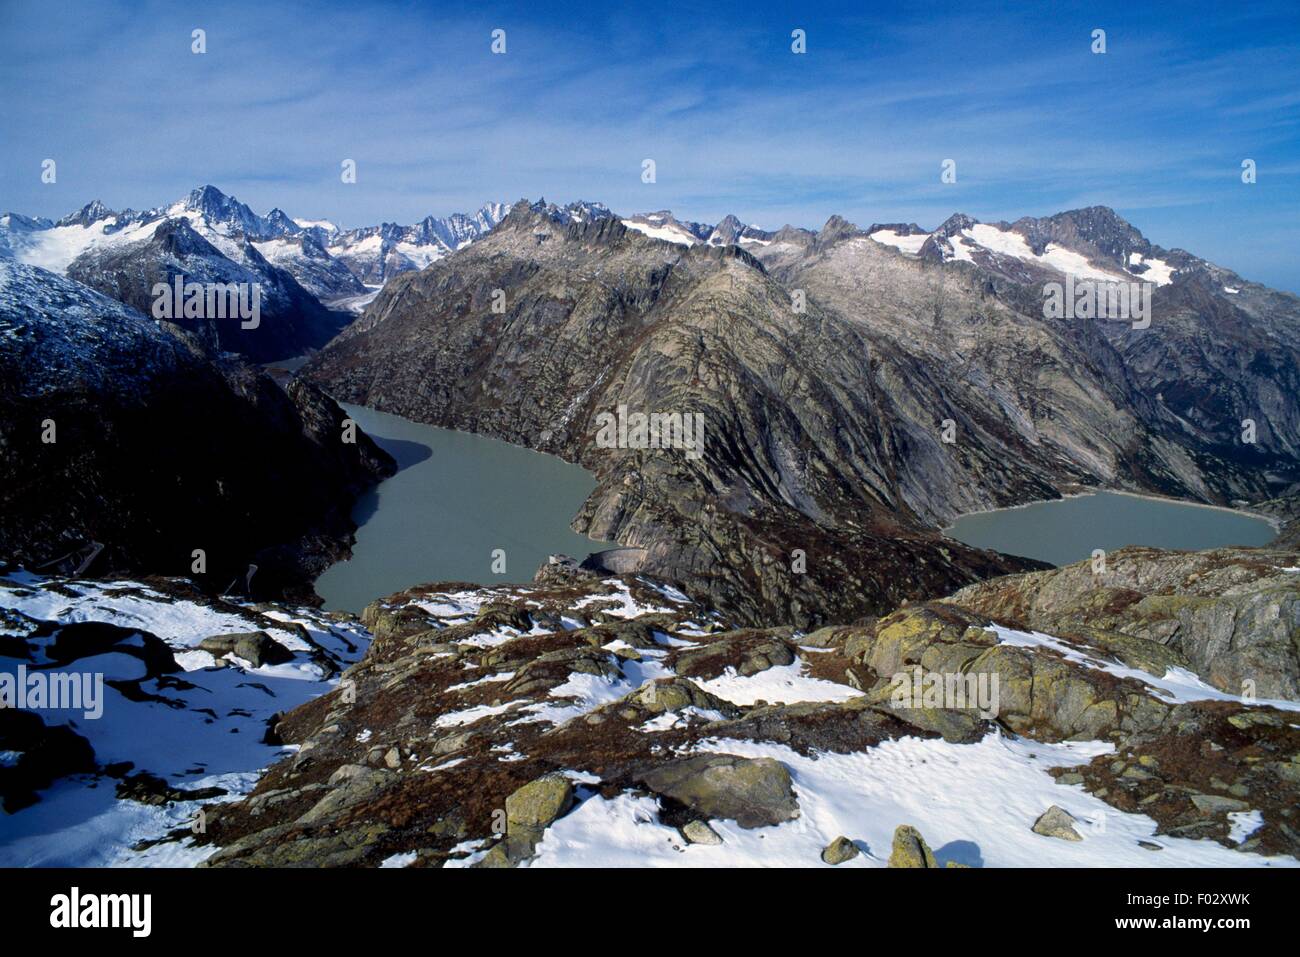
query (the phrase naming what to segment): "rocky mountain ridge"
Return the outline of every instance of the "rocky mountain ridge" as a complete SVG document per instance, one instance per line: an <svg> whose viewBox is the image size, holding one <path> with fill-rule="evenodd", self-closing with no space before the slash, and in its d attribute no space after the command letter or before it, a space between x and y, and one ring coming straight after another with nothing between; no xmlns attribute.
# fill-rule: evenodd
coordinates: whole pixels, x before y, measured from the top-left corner
<svg viewBox="0 0 1300 957"><path fill-rule="evenodd" d="M55 222L9 214L0 218L0 255L68 276L147 313L154 281L169 281L178 274L197 282L258 282L263 294L266 323L252 331L222 326L215 331L222 347L262 362L296 356L326 344L353 316L356 302L365 300L391 275L420 268L488 232L505 211L500 204L487 204L475 214L438 218L430 216L410 227L390 223L345 231L323 221L301 225L278 208L263 216L209 184L195 189L182 200L145 211L114 211L97 200Z"/></svg>
<svg viewBox="0 0 1300 957"><path fill-rule="evenodd" d="M1300 300L1232 277L1232 292L1208 287L1228 274L1139 242L1116 215L1084 210L1006 230L957 216L934 234L915 234L911 225L862 230L834 216L820 232L783 229L761 243L720 246L660 239L613 216L572 222L547 205L520 201L487 237L450 257L390 283L360 317L302 371L338 398L437 425L482 433L559 455L595 471L599 484L575 522L575 529L640 550L636 570L671 582L743 623L810 625L881 612L908 598L933 597L1026 563L964 547L935 532L959 513L1052 497L1080 487L1116 487L1221 504L1261 501L1295 491L1297 478ZM1048 318L1042 308L1041 278L1099 274L1138 281L1104 256L1138 249L1160 276L1151 326ZM675 449L598 447L597 415L620 409L702 414L707 438L700 459ZM925 246L942 232L966 256L933 258ZM1258 442L1240 441L1244 419L1254 421Z"/></svg>
<svg viewBox="0 0 1300 957"><path fill-rule="evenodd" d="M355 496L396 469L392 459L360 431L354 443L344 442L343 411L312 384L298 380L282 390L265 374L179 326L153 320L76 282L9 260L0 260L0 444L4 449L0 554L29 568L93 574L167 574L193 576L212 592L315 598L309 583L329 564L346 554L355 527L350 514Z"/></svg>

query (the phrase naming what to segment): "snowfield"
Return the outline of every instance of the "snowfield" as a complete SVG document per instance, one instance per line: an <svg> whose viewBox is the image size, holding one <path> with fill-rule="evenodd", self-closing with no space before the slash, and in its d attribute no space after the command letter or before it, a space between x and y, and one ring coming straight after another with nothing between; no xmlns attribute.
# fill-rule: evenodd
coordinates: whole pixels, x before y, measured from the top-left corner
<svg viewBox="0 0 1300 957"><path fill-rule="evenodd" d="M23 263L63 275L74 260L86 251L111 249L149 240L163 220L159 219L144 223L130 222L118 229L118 217L112 217L84 226L79 225L57 226L45 230L11 233L9 238L15 258Z"/></svg>
<svg viewBox="0 0 1300 957"><path fill-rule="evenodd" d="M680 245L691 246L695 245L699 240L688 232L673 225L655 226L630 220L621 220L622 224L629 229L657 239Z"/></svg>
<svg viewBox="0 0 1300 957"><path fill-rule="evenodd" d="M148 632L165 642L185 671L140 682L149 699L132 700L108 682L140 679L146 672L141 659L121 653L95 655L45 669L50 674L103 674L103 716L95 721L65 710L32 709L50 725L65 723L91 743L98 763L132 762L131 773L148 772L183 790L219 787L228 793L218 801L236 800L252 789L264 768L296 749L263 743L269 720L333 688L337 682L310 653L313 642L341 666L361 658L370 636L359 624L335 621L310 609L283 610L264 617L235 605L217 609L199 601L172 597L138 583L49 580L23 573L0 576L0 609L36 620L64 623L100 622ZM194 848L184 841L161 844L140 852L130 850L140 840L156 840L177 827L188 827L198 809L213 800L183 801L160 807L115 798L115 780L103 775L76 775L57 780L34 805L12 814L0 814L0 866L193 866L216 848ZM194 648L205 636L261 630L294 655L292 662L255 668L235 657L223 668L210 653ZM0 672L14 673L21 660L0 653ZM39 658L28 666L48 665L48 659ZM3 633L21 635L10 623Z"/></svg>
<svg viewBox="0 0 1300 957"><path fill-rule="evenodd" d="M1155 822L1141 814L1122 814L1076 786L1059 786L1045 769L1083 763L1110 750L1110 745L1094 742L1051 745L990 735L968 746L908 737L853 754L820 754L810 759L778 744L731 740L712 741L702 750L779 760L791 772L802 816L779 826L746 830L727 820L709 822L724 842L715 846L688 844L676 829L658 823L658 800L626 794L610 800L593 796L549 828L531 867L824 867L819 854L836 836L851 835L863 853L841 867L884 867L888 860L895 826L909 822L924 834L941 866L949 861L974 867L1134 867L1185 866L1189 867L1298 866L1294 859L1251 856L1208 841L1154 837ZM1053 803L1075 816L1083 841L1065 842L1033 833L1031 825ZM1159 851L1144 849L1138 839L1161 845Z"/></svg>
<svg viewBox="0 0 1300 957"><path fill-rule="evenodd" d="M601 776L569 766L562 774L575 784L576 805L543 832L528 867L817 867L824 847L843 834L862 852L844 867L885 867L898 825L918 827L940 862L976 867L1071 866L1297 867L1295 858L1243 852L1213 841L1157 835L1156 819L1115 809L1077 784L1058 784L1050 769L1082 765L1116 750L1109 741L1043 743L994 729L968 744L905 733L857 751L797 750L781 742L712 732L707 724L735 718L724 710L757 704L846 703L863 692L810 674L810 666L834 647L805 647L794 635L795 661L742 675L731 665L692 681L717 704L640 713L630 727L639 735L687 734L662 757L714 754L773 759L788 771L799 807L795 820L747 829L728 819L710 818L721 844L692 844L662 819L661 799L641 790L601 791ZM236 802L253 788L266 767L298 749L263 743L269 720L335 687L337 675L321 663L321 653L341 667L361 660L371 635L354 620L303 609L222 602L136 583L53 580L13 571L0 579L0 608L8 610L6 631L37 647L28 665L105 675L104 717L94 721L48 709L39 712L48 724L65 723L93 745L99 765L126 761L182 789L222 788L218 802ZM491 766L513 767L561 729L602 724L653 682L681 682L671 663L716 638L688 626L702 611L678 591L648 581L609 578L565 598L563 627L549 629L475 625L476 617L488 604L541 609L549 594L543 585L456 590L412 589L386 607L396 614L419 613L454 637L416 656L427 667L465 680L442 681L428 730L480 737ZM100 773L60 778L31 806L0 818L0 866L194 866L218 850L163 836L186 829L209 797L154 806L117 798L115 777ZM594 646L575 638L575 648L609 664L601 673L574 670L529 699L504 692L529 665L486 670L481 659L513 639L546 640L594 627L629 628L649 613L655 628ZM176 677L148 678L142 659L117 650L56 664L27 622L108 623L161 638L186 670ZM1033 650L1121 678L1136 678L1170 701L1239 700L1179 668L1160 676L1122 665L1050 635L991 626L998 644ZM294 656L291 663L259 667L232 657L224 666L197 645L207 636L261 630ZM477 774L472 752L402 751L388 775L447 776ZM1033 823L1053 804L1073 815L1081 841L1063 841L1033 832ZM492 850L490 839L461 840L442 861L449 867L473 866ZM387 751L392 729L369 722L341 730L353 744ZM1232 814L1230 841L1242 843L1265 823L1256 810ZM375 857L372 866L408 867L424 852L404 850ZM107 681L141 681L144 700L133 700ZM13 671L21 659L0 656L0 670ZM14 766L18 753L0 752L0 766ZM1298 710L1295 702L1250 702Z"/></svg>
<svg viewBox="0 0 1300 957"><path fill-rule="evenodd" d="M1163 260L1156 258L1145 258L1141 253L1132 253L1129 258L1130 273L1118 268L1105 268L1092 264L1084 255L1050 242L1041 254L1033 252L1024 235L1013 230L1004 230L989 224L977 223L948 237L954 262L974 262L974 252L983 250L994 256L1017 260L1088 280L1104 282L1131 282L1136 278L1162 286L1172 283L1176 269ZM869 239L913 256L918 256L931 233L904 235L892 229L880 229L871 233ZM1230 294L1238 291L1233 289L1224 289Z"/></svg>
<svg viewBox="0 0 1300 957"><path fill-rule="evenodd" d="M902 235L893 230L883 229L870 233L870 239L882 244L891 246L904 252L914 255L918 255L923 245L929 239L930 233L920 233L912 235Z"/></svg>

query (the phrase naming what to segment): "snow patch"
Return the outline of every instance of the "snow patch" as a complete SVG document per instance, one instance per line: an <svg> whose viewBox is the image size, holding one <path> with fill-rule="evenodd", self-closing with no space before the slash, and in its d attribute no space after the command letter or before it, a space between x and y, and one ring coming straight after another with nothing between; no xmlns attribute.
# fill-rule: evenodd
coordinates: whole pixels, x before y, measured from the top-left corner
<svg viewBox="0 0 1300 957"><path fill-rule="evenodd" d="M869 238L879 243L890 246L911 255L918 255L922 247L931 234L923 233L908 235L902 235L893 230L883 229L871 233Z"/></svg>

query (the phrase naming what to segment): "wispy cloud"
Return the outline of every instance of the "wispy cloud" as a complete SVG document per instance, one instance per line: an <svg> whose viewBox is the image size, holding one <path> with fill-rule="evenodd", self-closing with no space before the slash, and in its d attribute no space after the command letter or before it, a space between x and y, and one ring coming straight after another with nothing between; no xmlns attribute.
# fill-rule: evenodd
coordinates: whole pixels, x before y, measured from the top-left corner
<svg viewBox="0 0 1300 957"><path fill-rule="evenodd" d="M860 222L914 220L930 226L958 209L989 220L1047 213L1085 203L1112 204L1160 243L1181 245L1273 284L1300 289L1298 216L1300 29L1289 3L1135 8L1134 4L994 6L955 10L891 7L807 13L786 4L748 3L617 8L611 4L323 3L279 9L256 3L221 3L194 13L168 3L79 5L12 0L0 7L0 206L55 216L96 197L116 206L152 206L210 181L256 206L348 222L405 221L522 196L599 199L628 212L671 207L688 218L711 220L730 212L763 224L818 226L833 212ZM1240 183L1239 162L1249 156L1260 165L1257 185ZM339 163L346 157L358 162L357 184L339 183ZM40 161L58 159L59 183L40 184ZM507 29L508 54L490 54L489 33ZM208 54L190 54L190 31L207 30ZM790 53L790 30L807 30L808 54ZM957 160L958 183L940 184L940 162ZM1107 30L1107 54L1089 52L1093 28ZM640 182L644 158L657 161L658 183Z"/></svg>

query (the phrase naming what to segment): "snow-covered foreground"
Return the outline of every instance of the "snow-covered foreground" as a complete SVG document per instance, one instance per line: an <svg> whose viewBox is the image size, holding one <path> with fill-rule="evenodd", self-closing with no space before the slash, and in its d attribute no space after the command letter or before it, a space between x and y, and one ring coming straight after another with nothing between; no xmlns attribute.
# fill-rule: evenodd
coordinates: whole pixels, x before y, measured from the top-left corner
<svg viewBox="0 0 1300 957"><path fill-rule="evenodd" d="M1057 785L1046 769L1084 763L1112 748L1100 742L1047 744L992 735L968 746L906 736L857 753L804 756L780 744L731 740L709 740L700 750L779 760L790 771L801 811L800 819L778 826L746 830L729 821L710 822L724 842L715 846L686 843L677 830L657 823L658 800L625 794L611 800L592 796L550 828L531 866L821 867L820 851L839 835L849 836L864 853L841 866L883 867L888 861L894 829L905 822L919 828L940 861L983 867L1099 866L1112 867L1193 866L1197 867L1298 866L1296 860L1245 854L1208 841L1153 836L1157 824L1145 815L1121 813L1078 787ZM1069 843L1032 832L1033 821L1054 803L1076 817L1083 841ZM1138 839L1160 845L1159 851L1141 848Z"/></svg>
<svg viewBox="0 0 1300 957"><path fill-rule="evenodd" d="M1283 699L1249 699L1214 688L1192 672L1183 668L1171 668L1159 676L1134 668L1103 660L1085 653L1063 641L1038 632L1025 632L995 625L991 630L998 635L1000 643L1029 648L1042 647L1059 653L1068 660L1089 667L1104 671L1117 677L1138 679L1150 686L1158 697L1171 702L1180 703L1195 701L1229 701L1250 706L1267 706L1281 710L1300 711L1300 703Z"/></svg>
<svg viewBox="0 0 1300 957"><path fill-rule="evenodd" d="M318 659L321 650L340 667L361 658L370 635L355 622L332 620L310 609L270 611L264 615L226 602L217 607L200 600L175 598L133 582L50 581L21 573L0 579L0 608L31 619L61 623L100 622L148 632L165 642L184 671L140 681L145 700L133 700L109 682L141 680L148 670L139 658L118 652L88 656L51 668L46 646L11 623L5 633L24 637L37 654L29 661L0 653L0 672L16 673L19 664L48 674L94 674L103 676L103 715L94 720L79 711L30 707L49 725L66 724L92 744L98 765L132 762L130 773L148 772L183 790L222 787L228 794L215 800L235 800L252 789L263 770L292 749L263 743L271 719L329 690L338 681ZM189 827L198 809L213 799L154 806L115 797L116 779L106 775L81 774L56 780L33 806L0 817L0 866L181 866L197 864L214 850L171 841L138 853L129 849L139 841L157 839L177 827ZM294 655L292 661L255 667L235 657L223 668L209 652L195 648L204 637L261 630Z"/></svg>
<svg viewBox="0 0 1300 957"><path fill-rule="evenodd" d="M992 730L981 738L946 739L896 732L856 752L799 746L738 731L749 708L813 704L827 717L864 693L816 665L839 651L742 631L704 633L694 623L708 614L671 589L613 578L572 588L539 586L414 591L389 610L426 616L407 625L415 635L431 628L449 636L426 650L412 645L410 664L441 680L435 695L391 684L391 669L355 670L363 690L373 680L381 690L358 696L359 707L374 703L376 720L330 716L335 729L304 738L315 760L384 776L390 800L402 792L417 809L448 780L464 796L499 769L532 760L541 775L558 766L576 786L577 805L550 823L524 866L823 867L822 850L843 835L862 851L843 866L886 866L896 827L917 827L941 862L978 867L1059 866L1154 867L1297 866L1295 858L1247 853L1211 840L1155 835L1161 825L1147 814L1121 812L1076 784L1060 784L1050 772L1117 752L1109 741L1045 743ZM234 604L133 582L48 581L20 573L0 578L0 609L6 609L9 644L0 644L0 671L97 672L105 677L103 718L36 708L49 725L65 723L92 744L99 766L126 761L180 789L224 788L227 803L249 793L267 767L293 749L262 743L269 720L334 687L333 668L360 660L371 637L355 620L302 609ZM193 866L217 851L182 839L131 849L188 826L206 799L151 805L116 797L119 774L67 776L41 792L39 803L0 818L0 865ZM598 755L578 747L555 759L551 742L587 732L598 749L601 730L623 720L656 760L711 753L776 760L788 772L799 812L794 820L746 829L727 817L708 816L720 844L688 843L654 793L577 768L603 769ZM1164 701L1238 701L1185 671L1152 675L1049 635L992 625L998 643L1144 683ZM36 622L104 622L161 638L184 671L149 678L144 660L117 648L63 663L52 635L31 627ZM286 663L256 667L237 657L224 667L199 643L212 635L261 631L294 656ZM509 652L515 640L535 643L572 670L550 675L530 691L511 690L538 662ZM472 866L486 858L494 840L461 830L437 858L448 867ZM387 843L367 864L403 868L430 854L423 823L406 842ZM1034 821L1055 804L1074 817L1081 841L1067 841L1033 832ZM1231 841L1242 844L1266 823L1259 810L1230 814ZM655 713L650 685L681 694L684 684L703 696ZM745 674L773 645L797 651L794 660ZM388 753L396 726L408 729L394 762L370 760ZM319 841L334 825L306 817L299 805L288 820L310 821ZM700 674L709 645L734 656ZM535 614L505 626L498 616L503 605ZM393 715L417 707L420 719L394 722ZM1294 709L1292 702L1240 702ZM327 807L334 794L311 797Z"/></svg>

